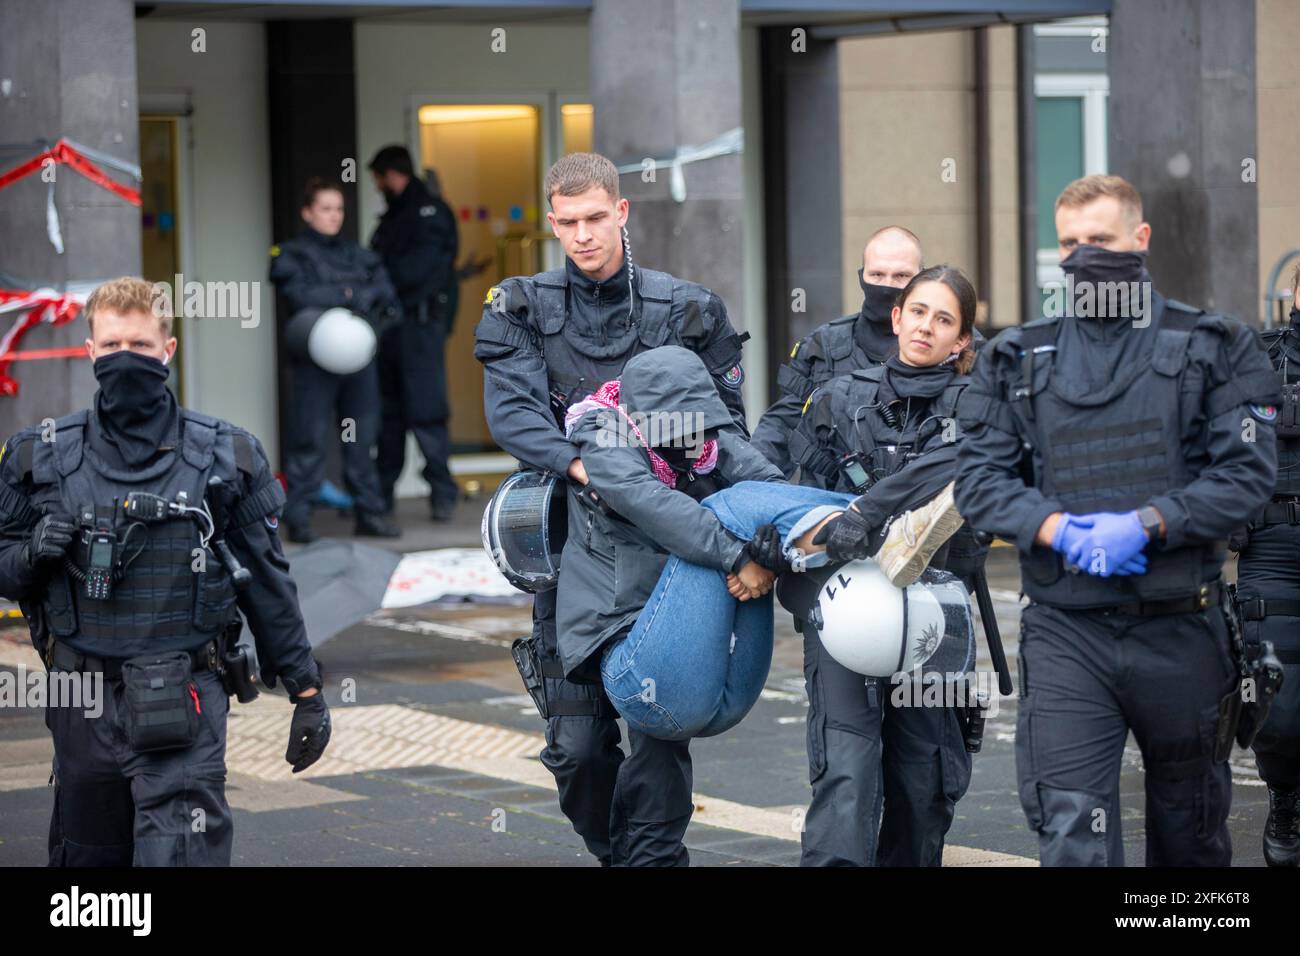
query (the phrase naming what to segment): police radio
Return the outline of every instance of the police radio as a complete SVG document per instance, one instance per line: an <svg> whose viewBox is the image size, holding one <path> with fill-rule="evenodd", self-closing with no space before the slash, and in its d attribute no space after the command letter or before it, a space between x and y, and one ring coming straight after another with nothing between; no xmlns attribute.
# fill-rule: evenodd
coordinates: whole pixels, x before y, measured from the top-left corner
<svg viewBox="0 0 1300 956"><path fill-rule="evenodd" d="M75 562L65 556L64 567L70 577L80 585L86 598L103 601L111 598L114 584L123 577L125 567L122 561L123 542L116 531L118 502L115 498L109 521L98 517L93 507L85 507L79 516L80 534L77 543L80 562Z"/></svg>
<svg viewBox="0 0 1300 956"><path fill-rule="evenodd" d="M114 533L107 531L88 531L83 533L82 544L85 560L85 579L83 583L86 597L97 600L107 600L111 595L116 563L117 539Z"/></svg>
<svg viewBox="0 0 1300 956"><path fill-rule="evenodd" d="M853 493L860 495L865 493L873 482L867 467L865 456L860 453L850 453L840 459L838 466L844 478L852 489Z"/></svg>

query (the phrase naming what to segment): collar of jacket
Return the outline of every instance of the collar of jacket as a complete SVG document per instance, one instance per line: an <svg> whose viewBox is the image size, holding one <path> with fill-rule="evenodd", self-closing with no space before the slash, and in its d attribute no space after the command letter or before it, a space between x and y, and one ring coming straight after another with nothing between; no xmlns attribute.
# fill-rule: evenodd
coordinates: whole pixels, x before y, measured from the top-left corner
<svg viewBox="0 0 1300 956"><path fill-rule="evenodd" d="M302 236L304 239L317 245L329 248L335 248L341 245L343 241L343 236L342 231L333 235L326 235L314 229L313 227L305 225L303 229Z"/></svg>
<svg viewBox="0 0 1300 956"><path fill-rule="evenodd" d="M423 182L416 177L412 177L403 192L391 199L385 212L386 216L410 205L426 205L432 202L433 198L428 192Z"/></svg>
<svg viewBox="0 0 1300 956"><path fill-rule="evenodd" d="M584 302L605 307L614 307L627 302L629 289L626 260L620 265L620 269L605 280L594 280L580 269L572 260L566 257L566 276L572 295Z"/></svg>

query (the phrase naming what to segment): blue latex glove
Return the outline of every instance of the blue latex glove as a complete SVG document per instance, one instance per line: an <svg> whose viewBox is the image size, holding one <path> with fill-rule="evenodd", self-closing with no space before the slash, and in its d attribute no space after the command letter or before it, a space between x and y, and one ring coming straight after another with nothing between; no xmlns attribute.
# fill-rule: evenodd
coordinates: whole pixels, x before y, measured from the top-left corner
<svg viewBox="0 0 1300 956"><path fill-rule="evenodd" d="M1146 573L1147 567L1147 559L1145 553L1139 553L1112 573L1116 576L1120 576L1141 575Z"/></svg>
<svg viewBox="0 0 1300 956"><path fill-rule="evenodd" d="M1084 572L1105 578L1113 575L1133 572L1124 570L1135 557L1142 554L1149 540L1135 510L1124 513L1102 512L1079 516L1077 520L1090 522L1090 528L1074 546L1067 551L1067 558Z"/></svg>
<svg viewBox="0 0 1300 956"><path fill-rule="evenodd" d="M1055 530L1052 545L1053 549L1067 558L1070 563L1075 563L1071 558L1071 554L1078 552L1093 525L1088 517L1064 513Z"/></svg>

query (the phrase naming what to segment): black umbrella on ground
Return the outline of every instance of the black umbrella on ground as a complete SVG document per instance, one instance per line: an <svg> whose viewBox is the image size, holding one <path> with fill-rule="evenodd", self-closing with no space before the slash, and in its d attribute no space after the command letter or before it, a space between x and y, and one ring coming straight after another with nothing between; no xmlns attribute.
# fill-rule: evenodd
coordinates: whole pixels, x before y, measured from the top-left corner
<svg viewBox="0 0 1300 956"><path fill-rule="evenodd" d="M297 586L299 601L311 646L317 647L381 607L389 581L402 556L398 552L345 540L323 539L295 551L289 555L291 575Z"/></svg>

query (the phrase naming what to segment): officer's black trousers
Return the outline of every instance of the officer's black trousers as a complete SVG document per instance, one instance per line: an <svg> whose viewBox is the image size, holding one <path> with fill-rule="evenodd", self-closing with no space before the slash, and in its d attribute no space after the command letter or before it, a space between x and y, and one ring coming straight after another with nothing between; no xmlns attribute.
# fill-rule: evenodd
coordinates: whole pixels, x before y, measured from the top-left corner
<svg viewBox="0 0 1300 956"><path fill-rule="evenodd" d="M1065 610L1032 603L1022 613L1020 657L1021 681L1016 746L1020 798L1031 828L1039 833L1040 861L1045 866L1123 866L1119 787L1126 740L1131 729L1143 756L1146 799L1146 865L1151 866L1228 866L1231 859L1231 842L1226 823L1232 794L1228 763L1212 761L1219 700L1234 686L1236 676L1221 608L1212 607L1203 612L1145 618Z"/></svg>
<svg viewBox="0 0 1300 956"><path fill-rule="evenodd" d="M805 866L941 866L944 838L954 818L955 806L970 784L971 764L956 711L950 708L893 705L890 682L864 678L833 660L811 628L804 636L805 685L809 700L807 748L813 797L803 826L801 864Z"/></svg>
<svg viewBox="0 0 1300 956"><path fill-rule="evenodd" d="M682 842L692 813L692 767L687 741L664 741L629 730L630 755L625 756L619 745L621 737L615 710L607 704L602 686L546 678L548 701L587 702L600 711L594 716L553 716L547 721L546 744L540 759L556 778L561 808L592 854L605 864L632 866L689 865L689 855ZM554 590L537 594L534 603L534 636L546 661L557 660Z"/></svg>
<svg viewBox="0 0 1300 956"><path fill-rule="evenodd" d="M1283 685L1275 698L1267 720L1257 735L1253 747L1260 776L1268 784L1281 789L1300 788L1300 616L1270 614L1266 619L1244 622L1244 635L1248 645L1257 645L1260 640L1271 641L1284 669ZM1258 599L1300 602L1300 526L1281 524L1253 529L1238 566L1239 596L1244 601Z"/></svg>
<svg viewBox="0 0 1300 956"><path fill-rule="evenodd" d="M286 437L285 474L288 489L284 520L291 527L305 526L310 520L311 503L324 477L326 443L341 439L345 486L353 496L357 514L379 514L385 510L378 471L371 454L378 432L380 410L377 366L374 362L352 375L342 376L327 372L310 362L294 362L292 372L291 427ZM352 419L352 427L346 433L343 422Z"/></svg>
<svg viewBox="0 0 1300 956"><path fill-rule="evenodd" d="M46 708L46 720L54 741L56 783L49 844L50 866L229 866L234 826L225 795L225 746L229 700L216 675L208 670L193 675L201 706L198 739L188 748L137 754L130 749L122 721L123 689L121 681L103 681L103 710L98 716L87 716L85 709L63 706Z"/></svg>
<svg viewBox="0 0 1300 956"><path fill-rule="evenodd" d="M382 413L378 442L377 463L382 491L387 502L391 503L395 486L405 465L407 431L414 435L424 461L422 476L429 485L431 506L439 508L455 505L459 490L449 470L450 441L448 429L449 406L447 401L444 356L445 333L441 319L420 323L408 318L387 328L381 336L378 359Z"/></svg>

